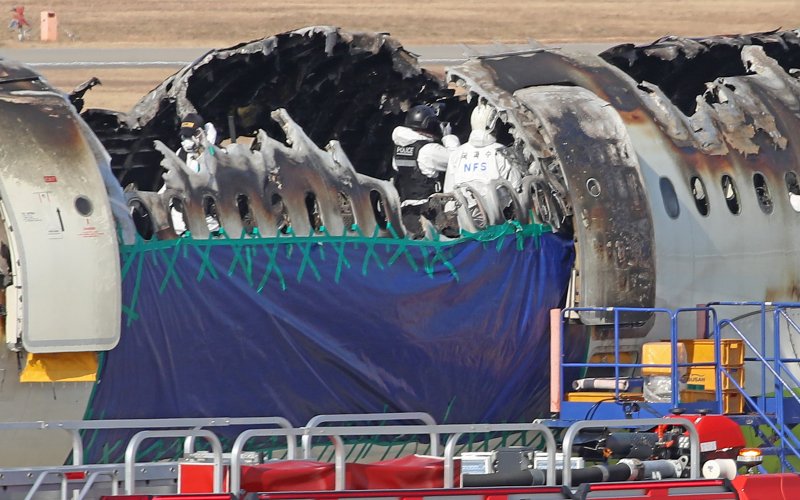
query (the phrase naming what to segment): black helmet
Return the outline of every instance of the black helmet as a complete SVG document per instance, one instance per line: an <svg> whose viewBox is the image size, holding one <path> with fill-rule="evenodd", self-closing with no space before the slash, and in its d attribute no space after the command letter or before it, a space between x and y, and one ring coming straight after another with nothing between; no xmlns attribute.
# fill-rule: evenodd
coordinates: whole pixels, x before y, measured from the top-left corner
<svg viewBox="0 0 800 500"><path fill-rule="evenodd" d="M440 134L440 121L433 107L426 105L418 105L411 108L408 112L405 119L405 126L418 131L423 131L435 134Z"/></svg>
<svg viewBox="0 0 800 500"><path fill-rule="evenodd" d="M192 137L196 131L202 129L204 125L204 120L199 114L193 113L189 113L184 116L180 124L180 137L185 138Z"/></svg>

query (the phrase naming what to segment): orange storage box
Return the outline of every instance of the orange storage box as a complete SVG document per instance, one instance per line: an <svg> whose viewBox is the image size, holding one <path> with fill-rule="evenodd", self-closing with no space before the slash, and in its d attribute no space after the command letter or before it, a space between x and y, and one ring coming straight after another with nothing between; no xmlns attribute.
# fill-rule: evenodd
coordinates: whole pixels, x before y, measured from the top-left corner
<svg viewBox="0 0 800 500"><path fill-rule="evenodd" d="M689 367L688 371L687 388L694 390L716 390L716 369L712 366L697 366L695 367ZM728 372L736 383L743 388L745 377L744 367L724 367ZM720 375L722 390L736 389L729 378L724 375Z"/></svg>
<svg viewBox="0 0 800 500"><path fill-rule="evenodd" d="M696 363L715 362L714 349L715 340L711 339L694 339L679 341L685 346L688 356L689 362ZM720 342L720 362L722 366L738 367L744 365L744 345L742 339L722 339Z"/></svg>
<svg viewBox="0 0 800 500"><path fill-rule="evenodd" d="M642 367L642 376L663 375L670 375L672 371L672 345L670 341L646 342L642 348L642 364L661 364L666 366L648 367ZM682 343L678 343L677 347L678 355L678 363L687 363L687 353L686 348ZM679 371L685 372L685 367Z"/></svg>
<svg viewBox="0 0 800 500"><path fill-rule="evenodd" d="M722 404L723 414L739 414L744 413L744 398L741 393L735 390L727 390L722 392L723 399ZM705 390L701 391L697 390L685 390L680 392L680 402L687 403L706 401L711 402L716 401L716 392Z"/></svg>

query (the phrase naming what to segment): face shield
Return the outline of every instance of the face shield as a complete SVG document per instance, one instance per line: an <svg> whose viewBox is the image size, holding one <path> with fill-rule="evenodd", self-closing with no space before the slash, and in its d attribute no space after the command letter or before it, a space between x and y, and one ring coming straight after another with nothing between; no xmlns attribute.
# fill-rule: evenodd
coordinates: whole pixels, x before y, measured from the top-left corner
<svg viewBox="0 0 800 500"><path fill-rule="evenodd" d="M188 136L182 135L181 140L181 146L183 150L189 153L196 152L199 148L201 144L202 136L202 129L197 129L192 136Z"/></svg>

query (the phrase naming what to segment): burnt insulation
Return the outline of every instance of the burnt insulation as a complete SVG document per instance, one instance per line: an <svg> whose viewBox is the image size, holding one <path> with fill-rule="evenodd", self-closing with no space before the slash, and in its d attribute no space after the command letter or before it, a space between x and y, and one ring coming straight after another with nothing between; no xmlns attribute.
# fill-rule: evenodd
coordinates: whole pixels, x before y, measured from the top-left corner
<svg viewBox="0 0 800 500"><path fill-rule="evenodd" d="M283 34L211 52L178 72L149 93L127 114L102 110L87 110L82 115L112 156L112 167L123 186L133 184L138 190L157 190L161 182L160 154L153 149L153 140L158 139L174 149L178 148L179 114L194 110L215 124L221 140L230 137L229 117L233 117L234 130L238 136L251 135L263 128L272 138L283 139L283 132L270 118L270 111L283 107L321 149L331 140L338 140L358 172L386 180L391 175L392 129L404 121L405 109L419 103L445 102L444 119L452 119L455 132L466 135L469 114L459 108L467 105L459 100L440 78L418 66L416 57L407 52L392 38L384 34L367 33L351 34L335 28L318 27Z"/></svg>
<svg viewBox="0 0 800 500"><path fill-rule="evenodd" d="M740 76L748 74L740 56L743 46L752 45L762 46L767 56L776 60L787 72L792 68L800 68L800 37L797 31L774 31L743 35L723 35L704 38L686 38L670 36L662 38L648 45L636 46L632 44L625 44L613 47L601 53L600 57L624 71L638 82L646 81L659 87L675 106L688 116L694 115L697 96L702 95L706 89L706 84L722 77Z"/></svg>

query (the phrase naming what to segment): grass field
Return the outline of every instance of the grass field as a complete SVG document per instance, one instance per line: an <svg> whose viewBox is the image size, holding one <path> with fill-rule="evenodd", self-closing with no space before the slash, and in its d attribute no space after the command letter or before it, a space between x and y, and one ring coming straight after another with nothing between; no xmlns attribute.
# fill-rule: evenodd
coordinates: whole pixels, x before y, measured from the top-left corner
<svg viewBox="0 0 800 500"><path fill-rule="evenodd" d="M352 31L363 30L389 32L406 44L521 42L533 39L546 43L569 41L648 41L670 34L689 36L750 32L800 27L800 0L674 0L647 2L631 0L431 0L424 2L408 0L354 0L347 2L328 0L272 2L261 0L231 0L227 2L204 0L140 0L132 3L115 0L39 0L25 4L28 19L34 27L33 38L38 38L39 12L48 10L55 12L59 22L61 38L55 45L73 47L155 46L222 47L309 25L323 24L336 25ZM88 106L125 110L175 69L129 69L131 70L45 70L45 74L55 86L67 90L92 76L99 76L105 85L90 92L87 101ZM20 47L10 31L0 42L0 47ZM33 40L24 46L42 47L47 45ZM66 31L77 36L72 42L65 35Z"/></svg>
<svg viewBox="0 0 800 500"><path fill-rule="evenodd" d="M645 2L633 0L440 0L352 0L347 2L330 0L299 1L229 0L225 2L206 0L143 0L122 2L118 0L36 0L25 4L29 22L38 28L40 11L50 10L56 13L60 26L79 36L74 43L106 46L125 45L223 46L304 26L320 24L337 25L349 30L387 31L408 44L430 43L523 42L530 38L546 42L582 40L648 40L668 34L695 35L748 32L800 26L800 6L796 0L668 0ZM9 33L4 43L16 43Z"/></svg>
<svg viewBox="0 0 800 500"><path fill-rule="evenodd" d="M85 97L87 108L99 108L120 111L127 111L149 91L175 72L178 68L158 67L160 68L125 68L119 69L97 68L73 69L49 68L39 70L48 80L52 85L64 91L68 92L81 83L94 76L98 77L103 83L88 92Z"/></svg>

